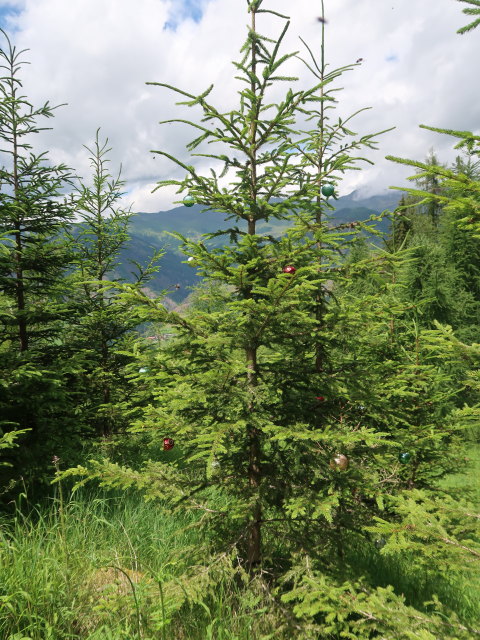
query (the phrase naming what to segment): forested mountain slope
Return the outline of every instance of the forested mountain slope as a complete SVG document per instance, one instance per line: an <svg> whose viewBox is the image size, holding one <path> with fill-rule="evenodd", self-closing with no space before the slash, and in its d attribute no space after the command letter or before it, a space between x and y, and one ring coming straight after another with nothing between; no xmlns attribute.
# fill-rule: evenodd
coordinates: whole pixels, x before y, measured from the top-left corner
<svg viewBox="0 0 480 640"><path fill-rule="evenodd" d="M129 282L133 268L132 260L144 264L156 249L165 249L165 254L160 263L160 268L151 281L149 287L154 295L166 290L173 304L182 302L188 295L190 288L200 281L194 269L185 263L185 256L178 250L179 243L170 233L179 233L191 239L199 239L204 233L211 233L224 226L223 214L213 211L207 211L200 215L202 208L199 204L192 207L180 206L170 210L153 213L138 213L133 216L130 226L131 237L121 255L121 265L118 269L118 274ZM387 209L394 210L400 198L398 192L390 192L361 199L356 191L352 193L332 201L335 211L332 215L338 224L366 219L373 214L377 214ZM259 227L259 232L280 235L290 224L274 220L268 224L264 224ZM377 225L382 231L387 231L388 221L384 220ZM215 239L215 243L222 244L227 240L228 236L221 236Z"/></svg>

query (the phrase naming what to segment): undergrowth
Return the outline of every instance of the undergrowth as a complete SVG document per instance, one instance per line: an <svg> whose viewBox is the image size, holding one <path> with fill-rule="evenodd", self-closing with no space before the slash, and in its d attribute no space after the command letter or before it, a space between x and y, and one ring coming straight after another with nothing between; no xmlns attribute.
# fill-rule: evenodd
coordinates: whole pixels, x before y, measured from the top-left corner
<svg viewBox="0 0 480 640"><path fill-rule="evenodd" d="M133 493L120 494L83 491L67 498L58 496L48 503L34 507L25 503L19 505L14 517L5 517L0 527L0 638L5 640L245 640L287 639L297 637L297 624L289 612L271 592L268 574L254 582L232 577L224 568L233 561L228 557L212 560L208 556L212 551L204 529L192 526L201 516L184 516L166 511L161 504L146 503ZM348 546L344 560L350 570L380 587L393 585L396 593L404 595L406 604L419 609L435 595L462 619L477 623L480 618L480 578L476 583L451 580L440 572L421 575L407 555L387 556L369 540L357 538ZM475 485L480 459L478 447L470 453L472 464L470 476L452 476L445 482L461 490ZM282 558L282 542L271 540L270 564ZM185 575L198 580L196 590L190 591ZM215 584L213 588L205 589L201 571Z"/></svg>

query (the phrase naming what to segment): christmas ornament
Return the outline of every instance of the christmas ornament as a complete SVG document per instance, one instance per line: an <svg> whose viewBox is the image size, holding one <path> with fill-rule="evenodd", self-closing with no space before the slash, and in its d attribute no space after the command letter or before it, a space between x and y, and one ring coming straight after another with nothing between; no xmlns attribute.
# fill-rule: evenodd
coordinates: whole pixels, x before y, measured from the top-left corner
<svg viewBox="0 0 480 640"><path fill-rule="evenodd" d="M324 184L321 189L322 194L327 198L333 195L334 193L334 185L330 184Z"/></svg>
<svg viewBox="0 0 480 640"><path fill-rule="evenodd" d="M323 396L316 396L315 399L319 402L323 402L325 401L325 397Z"/></svg>
<svg viewBox="0 0 480 640"><path fill-rule="evenodd" d="M292 275L296 272L296 268L295 267L291 265L287 265L282 269L283 273L291 274Z"/></svg>
<svg viewBox="0 0 480 640"><path fill-rule="evenodd" d="M170 438L164 438L163 441L163 449L165 450L169 450L173 448L174 446L174 440Z"/></svg>
<svg viewBox="0 0 480 640"><path fill-rule="evenodd" d="M342 470L342 471L348 469L349 463L349 459L343 454L336 454L330 464L330 467L335 469Z"/></svg>
<svg viewBox="0 0 480 640"><path fill-rule="evenodd" d="M380 550L381 549L386 545L386 539L382 537L381 537L377 539L376 539L374 543L376 548Z"/></svg>
<svg viewBox="0 0 480 640"><path fill-rule="evenodd" d="M188 195L183 198L183 202L184 206L188 207L192 207L195 203L195 199L192 195Z"/></svg>
<svg viewBox="0 0 480 640"><path fill-rule="evenodd" d="M148 368L144 367L142 367L139 369L139 373L143 374L148 372Z"/></svg>
<svg viewBox="0 0 480 640"><path fill-rule="evenodd" d="M193 255L192 257L191 255L187 260L187 262L192 262L194 259Z"/></svg>
<svg viewBox="0 0 480 640"><path fill-rule="evenodd" d="M410 462L412 456L411 453L407 452L403 452L399 454L398 458L401 464L406 464L409 462Z"/></svg>

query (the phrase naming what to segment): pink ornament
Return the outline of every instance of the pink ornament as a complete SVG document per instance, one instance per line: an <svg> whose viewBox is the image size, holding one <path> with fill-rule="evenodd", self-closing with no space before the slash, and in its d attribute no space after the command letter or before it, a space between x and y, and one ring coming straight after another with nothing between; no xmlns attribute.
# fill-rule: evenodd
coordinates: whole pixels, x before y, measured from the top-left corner
<svg viewBox="0 0 480 640"><path fill-rule="evenodd" d="M296 268L295 267L291 265L287 265L282 269L283 273L291 274L292 275L296 272Z"/></svg>

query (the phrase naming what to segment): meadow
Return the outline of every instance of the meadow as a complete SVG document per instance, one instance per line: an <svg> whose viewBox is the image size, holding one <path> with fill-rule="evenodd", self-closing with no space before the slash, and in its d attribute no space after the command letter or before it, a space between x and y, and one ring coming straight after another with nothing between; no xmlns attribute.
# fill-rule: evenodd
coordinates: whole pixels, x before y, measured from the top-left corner
<svg viewBox="0 0 480 640"><path fill-rule="evenodd" d="M147 503L135 492L116 493L84 488L73 494L58 485L51 500L33 506L23 494L9 517L4 515L0 530L0 639L5 640L255 640L294 637L295 622L286 630L284 612L266 586L268 575L243 583L220 578L214 597L183 593L182 575L192 571L192 549L209 549L208 531L194 525L199 518L171 513L160 503ZM407 603L420 610L436 595L463 619L475 625L480 619L480 574L476 583L451 580L438 568L426 575L417 570L408 554L385 555L380 548L367 539L352 538L347 548L344 562L379 586L393 585L395 592L404 594ZM467 455L470 459L469 473L449 476L443 482L462 493L470 491L476 504L480 504L480 446L469 446ZM264 544L279 545L277 540L266 540Z"/></svg>

